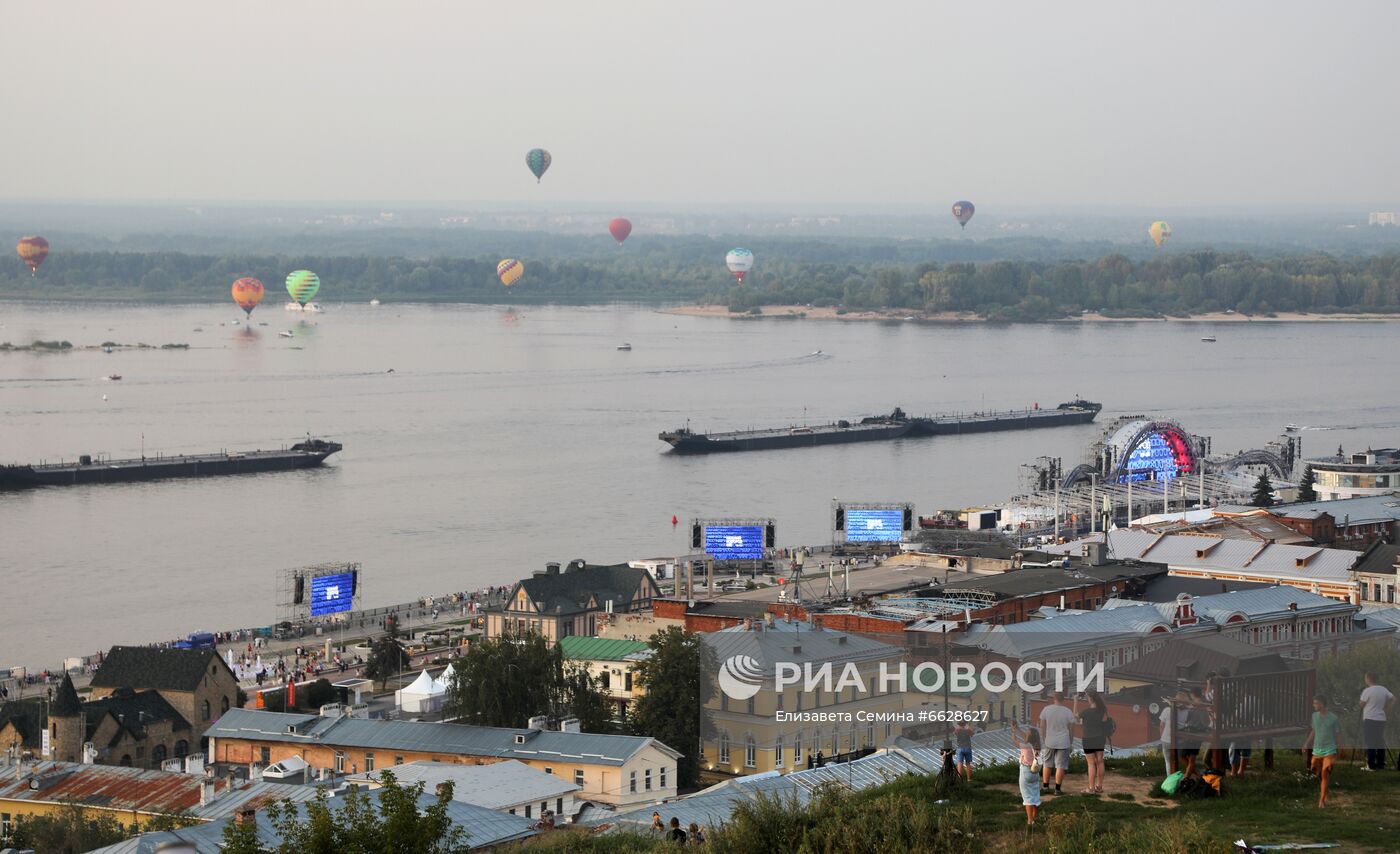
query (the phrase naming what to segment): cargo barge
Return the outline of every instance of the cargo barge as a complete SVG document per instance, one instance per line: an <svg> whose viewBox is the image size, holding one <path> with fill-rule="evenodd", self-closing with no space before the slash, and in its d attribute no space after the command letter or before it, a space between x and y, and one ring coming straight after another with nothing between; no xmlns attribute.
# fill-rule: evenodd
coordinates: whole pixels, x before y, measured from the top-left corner
<svg viewBox="0 0 1400 854"><path fill-rule="evenodd" d="M0 466L0 489L9 490L43 486L60 486L105 483L123 483L175 478L188 478L303 469L321 465L326 458L342 449L340 442L309 438L283 450L214 453L210 454L143 457L117 460L95 459L89 455L81 455L76 463L65 463Z"/></svg>
<svg viewBox="0 0 1400 854"><path fill-rule="evenodd" d="M710 433L696 433L687 427L660 433L658 438L682 454L761 450L945 435L952 435L1092 423L1102 409L1101 404L1076 398L1053 409L1030 408L1019 410L964 414L910 417L897 407L890 415L869 417L854 422L844 420L822 425Z"/></svg>

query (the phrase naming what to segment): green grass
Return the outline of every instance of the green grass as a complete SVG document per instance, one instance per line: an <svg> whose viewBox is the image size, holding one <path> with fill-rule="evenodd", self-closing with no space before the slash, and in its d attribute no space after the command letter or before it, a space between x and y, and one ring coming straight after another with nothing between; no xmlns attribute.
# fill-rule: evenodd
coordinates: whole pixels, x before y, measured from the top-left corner
<svg viewBox="0 0 1400 854"><path fill-rule="evenodd" d="M828 790L802 808L783 801L761 801L743 809L724 828L707 828L708 848L716 854L732 852L947 852L951 854L997 854L1027 851L1084 854L1133 851L1175 854L1229 851L1234 840L1243 838L1252 843L1338 842L1344 851L1393 852L1400 834L1400 772L1366 773L1349 760L1335 770L1328 808L1317 809L1318 782L1305 774L1300 755L1280 752L1273 771L1252 768L1248 778L1227 780L1221 798L1177 801L1159 794L1140 799L1125 791L1099 798L1069 794L1045 797L1035 831L1027 832L1013 765L976 770L973 782L949 785L939 778L908 776L865 791ZM622 833L593 835L571 829L529 841L512 850L523 852L637 854L675 849L649 835ZM1110 759L1108 776L1130 777L1155 783L1162 777L1160 760ZM1082 765L1066 779L1067 792L1082 787Z"/></svg>

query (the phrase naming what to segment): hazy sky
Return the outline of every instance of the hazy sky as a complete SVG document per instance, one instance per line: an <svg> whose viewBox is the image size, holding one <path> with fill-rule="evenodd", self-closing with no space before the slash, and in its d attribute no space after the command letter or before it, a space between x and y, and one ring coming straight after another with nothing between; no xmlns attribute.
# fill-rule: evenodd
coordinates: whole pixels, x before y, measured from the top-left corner
<svg viewBox="0 0 1400 854"><path fill-rule="evenodd" d="M0 67L5 199L403 200L636 203L921 204L938 207L968 197L980 206L1102 204L1171 208L1247 204L1400 206L1400 1L1099 2L670 0L552 0L192 3L187 1L0 2L6 27ZM525 167L524 153L536 145L551 150L555 163L539 187Z"/></svg>

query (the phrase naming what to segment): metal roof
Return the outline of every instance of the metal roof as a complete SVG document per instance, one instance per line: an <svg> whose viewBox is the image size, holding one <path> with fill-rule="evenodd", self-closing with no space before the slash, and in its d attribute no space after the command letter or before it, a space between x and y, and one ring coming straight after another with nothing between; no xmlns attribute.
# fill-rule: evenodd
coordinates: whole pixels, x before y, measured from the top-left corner
<svg viewBox="0 0 1400 854"><path fill-rule="evenodd" d="M473 848L482 848L535 835L534 820L453 800L447 807L447 817L453 825L465 830L466 842ZM223 828L232 818L223 818L216 821L177 830L144 834L94 851L89 854L153 854L157 846L164 842L183 841L193 845L198 854L220 854L223 841ZM283 841L263 811L256 815L258 838L264 847L273 848ZM434 795L425 793L417 799L420 812L436 803ZM344 795L328 798L327 805L333 812L343 806ZM300 816L305 817L305 803L295 805Z"/></svg>
<svg viewBox="0 0 1400 854"><path fill-rule="evenodd" d="M471 726L462 724L319 717L315 715L297 715L236 708L228 711L205 732L207 737L322 745L333 747L362 748L520 759L567 759L587 763L619 766L651 744L675 757L679 753L649 737ZM516 744L516 736L525 736L524 744Z"/></svg>
<svg viewBox="0 0 1400 854"><path fill-rule="evenodd" d="M563 657L574 660L598 660L621 661L636 653L649 650L649 644L642 641L576 636L566 636L558 641Z"/></svg>
<svg viewBox="0 0 1400 854"><path fill-rule="evenodd" d="M1325 501L1305 502L1274 506L1267 509L1269 513L1280 518L1295 519L1314 519L1325 513L1330 515L1340 524L1345 522L1352 525L1400 520L1400 494L1391 493Z"/></svg>
<svg viewBox="0 0 1400 854"><path fill-rule="evenodd" d="M396 766L390 769L398 782L404 784L424 782L426 792L434 792L438 784L449 781L453 783L453 799L495 810L513 807L520 804L550 800L581 791L581 787L561 777L539 771L516 760L508 760L484 765L470 765L425 761L418 761ZM372 785L379 783L381 771L365 773L347 778L350 782L361 782Z"/></svg>
<svg viewBox="0 0 1400 854"><path fill-rule="evenodd" d="M788 662L800 665L809 662L854 662L883 660L900 657L903 652L901 648L852 633L813 628L801 632L753 630L724 631L700 634L700 638L711 650L719 662L737 655L746 655L755 660L765 674L774 673L777 662Z"/></svg>
<svg viewBox="0 0 1400 854"><path fill-rule="evenodd" d="M1165 534L1139 529L1115 529L1107 534L1110 555L1119 559L1133 559L1166 564L1173 568L1225 572L1323 582L1349 582L1349 571L1359 557L1359 552L1338 549L1267 543L1200 535ZM1047 550L1067 554L1078 553L1086 542L1101 542L1103 534L1064 544L1045 546Z"/></svg>

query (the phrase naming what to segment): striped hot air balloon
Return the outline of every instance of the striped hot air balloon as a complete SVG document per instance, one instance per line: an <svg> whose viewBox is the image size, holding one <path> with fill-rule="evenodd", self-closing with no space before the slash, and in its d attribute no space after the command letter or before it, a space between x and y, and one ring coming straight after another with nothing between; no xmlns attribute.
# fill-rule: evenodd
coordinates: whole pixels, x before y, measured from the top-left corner
<svg viewBox="0 0 1400 854"><path fill-rule="evenodd" d="M297 270L289 274L286 279L286 289L293 300L303 307L314 298L319 290L320 284L319 276L308 270Z"/></svg>
<svg viewBox="0 0 1400 854"><path fill-rule="evenodd" d="M49 252L49 242L41 236L25 236L20 238L17 245L17 252L22 261L31 269L31 274L36 276L38 267L43 263Z"/></svg>
<svg viewBox="0 0 1400 854"><path fill-rule="evenodd" d="M265 291L263 283L258 279L250 277L243 277L233 282L231 290L232 296L237 305L244 310L249 317L253 309L261 302Z"/></svg>
<svg viewBox="0 0 1400 854"><path fill-rule="evenodd" d="M503 285L509 287L516 283L523 275L523 263L515 259L508 258L502 260L498 263L497 270L498 275Z"/></svg>
<svg viewBox="0 0 1400 854"><path fill-rule="evenodd" d="M1157 248L1161 248L1168 240L1172 234L1172 228L1166 221L1156 221L1149 227L1149 234Z"/></svg>

